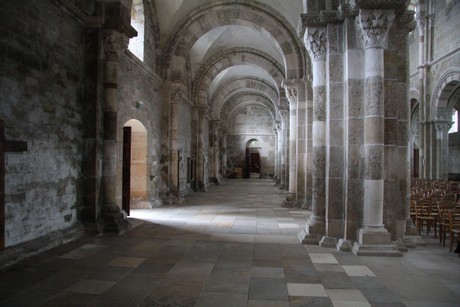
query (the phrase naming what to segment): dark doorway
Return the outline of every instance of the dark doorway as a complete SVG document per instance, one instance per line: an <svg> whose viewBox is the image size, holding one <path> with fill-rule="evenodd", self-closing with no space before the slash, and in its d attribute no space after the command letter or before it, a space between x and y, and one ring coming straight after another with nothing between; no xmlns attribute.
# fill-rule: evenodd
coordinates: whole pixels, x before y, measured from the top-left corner
<svg viewBox="0 0 460 307"><path fill-rule="evenodd" d="M413 172L412 177L415 178L419 178L419 149L414 149L413 152Z"/></svg>
<svg viewBox="0 0 460 307"><path fill-rule="evenodd" d="M257 151L256 153L251 153L250 158L250 172L252 173L256 173L260 174L260 155Z"/></svg>
<svg viewBox="0 0 460 307"><path fill-rule="evenodd" d="M130 207L131 175L131 127L123 127L123 156L122 179L122 209L130 216Z"/></svg>

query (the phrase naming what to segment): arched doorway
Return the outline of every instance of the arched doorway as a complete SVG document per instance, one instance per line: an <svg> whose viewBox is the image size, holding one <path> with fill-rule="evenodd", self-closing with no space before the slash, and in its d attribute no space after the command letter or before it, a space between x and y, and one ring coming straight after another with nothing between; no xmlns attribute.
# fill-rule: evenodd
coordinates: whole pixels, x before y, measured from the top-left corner
<svg viewBox="0 0 460 307"><path fill-rule="evenodd" d="M141 208L145 207L144 204L147 200L147 130L139 120L131 119L124 124L123 129L123 145L122 190L122 209L130 216L130 208Z"/></svg>
<svg viewBox="0 0 460 307"><path fill-rule="evenodd" d="M261 160L260 156L261 146L259 140L255 139L250 139L246 144L246 178L250 178L255 179L261 178Z"/></svg>

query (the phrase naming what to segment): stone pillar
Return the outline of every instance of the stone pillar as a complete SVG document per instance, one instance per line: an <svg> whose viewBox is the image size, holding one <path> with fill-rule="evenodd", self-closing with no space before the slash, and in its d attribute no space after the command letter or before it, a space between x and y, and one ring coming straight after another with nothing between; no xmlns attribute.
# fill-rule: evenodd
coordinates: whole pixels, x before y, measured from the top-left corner
<svg viewBox="0 0 460 307"><path fill-rule="evenodd" d="M220 142L219 147L220 147L219 151L220 155L220 165L221 173L224 178L226 178L227 162L227 142L228 128L225 126L221 125L220 128Z"/></svg>
<svg viewBox="0 0 460 307"><path fill-rule="evenodd" d="M181 90L177 90L170 99L170 132L169 136L170 140L170 150L169 152L170 156L169 179L170 201L173 203L182 203L183 199L180 194L180 178L179 180L180 169L179 165L180 161L180 156L179 151L180 149L178 141L178 131L180 119L179 109L180 105L180 101L182 98L183 94Z"/></svg>
<svg viewBox="0 0 460 307"><path fill-rule="evenodd" d="M207 186L207 161L208 157L206 145L207 131L206 126L208 125L209 113L209 109L206 105L198 108L198 123L197 160L197 190L205 193Z"/></svg>
<svg viewBox="0 0 460 307"><path fill-rule="evenodd" d="M296 85L289 81L285 80L283 83L289 104L289 132L288 136L289 156L289 168L288 179L289 177L288 193L284 202L283 203L283 207L294 207L296 203L297 175L297 152L296 148L297 136L297 89Z"/></svg>
<svg viewBox="0 0 460 307"><path fill-rule="evenodd" d="M279 111L282 122L280 151L281 151L280 159L281 173L280 190L287 190L289 186L288 177L289 172L288 157L288 138L289 132L288 112L284 109L280 109Z"/></svg>
<svg viewBox="0 0 460 307"><path fill-rule="evenodd" d="M312 61L313 77L312 85L313 91L313 107L312 130L312 154L313 158L312 175L312 196L311 215L306 224L306 229L300 234L303 244L319 244L319 238L323 236L325 228L325 218L326 174L326 90L326 27L308 27L305 31L303 40Z"/></svg>
<svg viewBox="0 0 460 307"><path fill-rule="evenodd" d="M391 236L383 224L384 176L384 168L385 164L384 155L384 81L384 50L386 38L395 18L394 10L388 9L376 9L372 10L362 9L357 17L357 25L364 48L365 62L364 112L364 133L363 156L364 163L363 176L364 195L363 212L363 227L359 231L359 237L353 248L353 253L357 255L382 254L400 253L391 246Z"/></svg>
<svg viewBox="0 0 460 307"><path fill-rule="evenodd" d="M282 167L281 163L282 159L282 125L281 120L277 120L275 121L276 129L275 127L276 141L276 162L275 160L276 168L276 181L275 186L280 186L282 179Z"/></svg>
<svg viewBox="0 0 460 307"><path fill-rule="evenodd" d="M215 185L219 185L220 184L219 175L220 164L219 157L219 133L221 121L219 120L212 120L210 121L211 125L211 133L212 137L211 140L211 144L209 144L209 147L212 152L211 171L211 180Z"/></svg>
<svg viewBox="0 0 460 307"><path fill-rule="evenodd" d="M449 151L448 132L452 126L453 123L451 121L441 120L435 120L433 122L436 129L437 138L436 139L436 158L437 156L436 165L436 179L447 180L448 178L448 166L449 162L448 151Z"/></svg>
<svg viewBox="0 0 460 307"><path fill-rule="evenodd" d="M302 80L297 86L298 91L297 100L297 135L296 139L297 159L297 173L296 171L297 178L296 182L297 186L296 191L296 203L298 207L305 208L307 203L306 195L307 183L307 124L308 126L307 117L307 104L306 85L306 81Z"/></svg>
<svg viewBox="0 0 460 307"><path fill-rule="evenodd" d="M118 232L129 227L129 222L125 219L125 214L118 205L117 196L117 163L118 159L117 134L118 104L118 67L120 59L128 45L128 37L122 33L114 30L105 30L104 45L105 56L104 75L104 94L103 117L103 147L104 149L102 185L103 191L103 200L102 217L104 221L103 227L105 231L111 231Z"/></svg>

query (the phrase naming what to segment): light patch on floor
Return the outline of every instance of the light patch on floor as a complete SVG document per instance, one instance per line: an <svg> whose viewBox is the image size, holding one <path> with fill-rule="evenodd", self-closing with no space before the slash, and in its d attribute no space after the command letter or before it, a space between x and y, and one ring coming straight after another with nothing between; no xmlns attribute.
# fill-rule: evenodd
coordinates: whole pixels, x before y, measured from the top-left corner
<svg viewBox="0 0 460 307"><path fill-rule="evenodd" d="M328 295L323 285L321 284L312 284L292 283L287 283L287 287L289 296L304 296L323 297L327 297Z"/></svg>

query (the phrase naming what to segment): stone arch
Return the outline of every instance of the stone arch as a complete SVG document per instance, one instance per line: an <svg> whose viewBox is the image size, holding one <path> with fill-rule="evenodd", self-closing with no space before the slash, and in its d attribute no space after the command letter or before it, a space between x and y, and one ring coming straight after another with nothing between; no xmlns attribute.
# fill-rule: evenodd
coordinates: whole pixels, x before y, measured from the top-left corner
<svg viewBox="0 0 460 307"><path fill-rule="evenodd" d="M449 99L451 95L455 89L460 83L460 68L456 67L448 70L439 78L433 91L430 104L431 108L431 112L432 120L441 119L448 120L448 114L447 114Z"/></svg>
<svg viewBox="0 0 460 307"><path fill-rule="evenodd" d="M262 34L269 36L278 47L284 58L284 75L288 78L300 78L304 76L305 62L305 52L300 41L297 37L296 31L291 27L289 22L279 13L269 6L261 3L242 3L239 1L234 0L230 1L220 1L201 6L196 10L188 15L184 22L176 29L165 49L163 63L165 64L162 75L166 76L166 71L170 66L173 55L187 58L187 53L198 39L213 28L228 25L247 25L260 30Z"/></svg>
<svg viewBox="0 0 460 307"><path fill-rule="evenodd" d="M226 101L235 95L241 93L257 93L267 97L270 101L275 102L279 100L277 89L275 88L265 80L258 78L250 78L247 77L243 78L236 78L231 80L219 88L211 98L210 101L212 102L211 109L212 118L218 119L220 116L220 112L225 102Z"/></svg>
<svg viewBox="0 0 460 307"><path fill-rule="evenodd" d="M203 104L207 99L207 92L212 81L218 74L227 69L236 65L251 65L260 67L267 72L271 76L278 87L281 85L284 75L281 68L272 57L257 50L248 48L233 48L229 49L226 49L210 58L205 64L201 66L196 75L192 90L198 102Z"/></svg>
<svg viewBox="0 0 460 307"><path fill-rule="evenodd" d="M243 106L253 105L257 105L265 107L270 113L274 122L276 118L276 111L272 101L267 99L264 95L255 93L241 93L235 95L226 101L220 112L220 119L230 119L235 110L237 110Z"/></svg>

